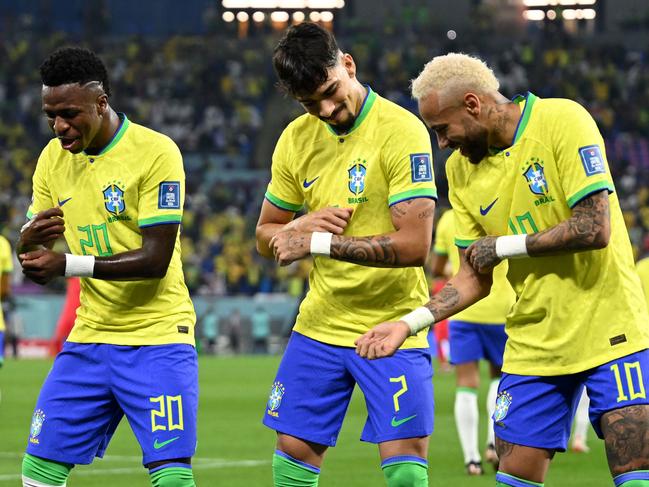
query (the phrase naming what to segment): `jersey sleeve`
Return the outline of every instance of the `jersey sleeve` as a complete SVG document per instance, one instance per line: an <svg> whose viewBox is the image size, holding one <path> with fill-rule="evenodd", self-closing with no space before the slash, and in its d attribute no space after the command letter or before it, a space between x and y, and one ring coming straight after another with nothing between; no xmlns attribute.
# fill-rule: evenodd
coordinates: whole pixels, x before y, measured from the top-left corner
<svg viewBox="0 0 649 487"><path fill-rule="evenodd" d="M50 146L46 146L39 157L34 174L32 178L32 200L27 212L27 218L30 219L39 212L57 206L54 202L47 184L48 148Z"/></svg>
<svg viewBox="0 0 649 487"><path fill-rule="evenodd" d="M558 116L554 118L553 125L555 142L553 147L563 190L569 207L574 207L577 203L593 193L606 189L610 193L615 190L608 166L605 151L604 142L594 120L586 110L575 102L568 102Z"/></svg>
<svg viewBox="0 0 649 487"><path fill-rule="evenodd" d="M454 232L452 216L452 210L447 210L440 218L435 231L434 253L439 255L448 256L452 250L450 245L453 245Z"/></svg>
<svg viewBox="0 0 649 487"><path fill-rule="evenodd" d="M11 247L8 240L0 235L0 274L5 274L13 272L13 259L12 254Z"/></svg>
<svg viewBox="0 0 649 487"><path fill-rule="evenodd" d="M138 199L138 224L139 228L165 224L181 224L185 193L185 176L181 154L175 143L169 139L164 143L160 145L161 149L153 154L154 159L148 172L144 177L140 184Z"/></svg>
<svg viewBox="0 0 649 487"><path fill-rule="evenodd" d="M285 129L276 145L272 158L271 179L264 197L274 205L281 209L294 212L298 212L303 208L304 202L304 196L299 187L299 183L294 175L290 172L291 150L291 129Z"/></svg>
<svg viewBox="0 0 649 487"><path fill-rule="evenodd" d="M455 157L453 153L446 162L446 170L449 188L449 200L453 209L455 238L454 236L454 242L456 246L464 249L480 238L486 236L484 230L471 214L464 203L464 199L458 189L460 186L457 179L456 171L461 170L458 166L459 161Z"/></svg>
<svg viewBox="0 0 649 487"><path fill-rule="evenodd" d="M434 177L432 152L429 134L422 123L413 116L413 122L404 123L401 130L395 131L396 135L386 142L383 156L383 160L389 185L388 202L389 206L414 198L426 198L437 199L437 194Z"/></svg>

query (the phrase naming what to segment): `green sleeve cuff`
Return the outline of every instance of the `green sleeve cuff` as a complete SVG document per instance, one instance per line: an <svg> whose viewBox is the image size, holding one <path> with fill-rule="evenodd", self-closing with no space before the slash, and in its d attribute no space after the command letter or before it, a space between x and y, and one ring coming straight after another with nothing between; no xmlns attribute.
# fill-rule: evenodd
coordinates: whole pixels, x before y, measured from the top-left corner
<svg viewBox="0 0 649 487"><path fill-rule="evenodd" d="M294 212L298 212L303 208L303 204L295 204L287 202L273 195L268 191L265 194L265 198L271 203L281 209Z"/></svg>
<svg viewBox="0 0 649 487"><path fill-rule="evenodd" d="M182 220L182 215L168 214L170 215L162 215L154 217L141 219L137 221L140 228L145 227L158 225L165 224L180 224Z"/></svg>
<svg viewBox="0 0 649 487"><path fill-rule="evenodd" d="M388 205L392 206L397 203L408 200L418 198L429 198L437 200L437 192L435 188L419 188L403 192L390 196L388 200Z"/></svg>
<svg viewBox="0 0 649 487"><path fill-rule="evenodd" d="M454 241L456 246L464 249L469 247L472 243L476 242L479 239L461 239L455 238Z"/></svg>
<svg viewBox="0 0 649 487"><path fill-rule="evenodd" d="M587 186L567 199L567 203L570 208L573 208L579 202L587 197L592 194L600 191L606 189L610 194L614 192L614 188L612 184L608 181L600 181Z"/></svg>

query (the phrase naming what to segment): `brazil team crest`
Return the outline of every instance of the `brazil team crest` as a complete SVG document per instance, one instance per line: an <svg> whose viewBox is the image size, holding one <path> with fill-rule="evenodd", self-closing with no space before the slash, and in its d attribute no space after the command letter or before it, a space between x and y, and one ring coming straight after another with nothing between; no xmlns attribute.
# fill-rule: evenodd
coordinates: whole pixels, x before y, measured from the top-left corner
<svg viewBox="0 0 649 487"><path fill-rule="evenodd" d="M533 158L530 165L523 175L524 175L527 180L530 189L534 194L543 195L547 195L549 191L549 187L544 174L544 169L539 158Z"/></svg>
<svg viewBox="0 0 649 487"><path fill-rule="evenodd" d="M358 195L364 191L365 187L365 179L367 171L366 166L360 162L359 158L356 163L348 170L348 188L354 195ZM362 162L367 162L363 160Z"/></svg>
<svg viewBox="0 0 649 487"><path fill-rule="evenodd" d="M269 412L274 412L280 407L281 403L285 390L285 388L281 382L277 381L272 386L268 402L268 408Z"/></svg>
<svg viewBox="0 0 649 487"><path fill-rule="evenodd" d="M38 443L38 440L34 441L37 436L39 435L42 430L42 427L45 420L45 414L40 408L34 411L32 419L30 430L30 441Z"/></svg>
<svg viewBox="0 0 649 487"><path fill-rule="evenodd" d="M493 420L497 423L503 420L506 416L508 412L510 406L512 402L512 397L507 391L503 391L498 394L496 401L495 410L493 414Z"/></svg>
<svg viewBox="0 0 649 487"><path fill-rule="evenodd" d="M111 183L103 190L103 194L104 198L105 208L111 213L118 215L125 210L124 191L115 183Z"/></svg>

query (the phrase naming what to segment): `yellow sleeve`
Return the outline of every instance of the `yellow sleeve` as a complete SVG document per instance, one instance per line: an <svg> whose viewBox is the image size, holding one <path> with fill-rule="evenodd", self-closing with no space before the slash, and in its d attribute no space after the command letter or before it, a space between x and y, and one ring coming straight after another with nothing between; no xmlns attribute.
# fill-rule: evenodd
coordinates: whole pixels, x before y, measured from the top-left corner
<svg viewBox="0 0 649 487"><path fill-rule="evenodd" d="M0 236L0 274L5 274L13 272L13 260L11 247L9 241L4 237Z"/></svg>
<svg viewBox="0 0 649 487"><path fill-rule="evenodd" d="M291 127L289 126L281 135L277 143L272 158L271 179L264 197L274 205L282 209L290 211L297 212L301 210L304 204L304 197L299 185L300 184L290 170L291 164Z"/></svg>
<svg viewBox="0 0 649 487"><path fill-rule="evenodd" d="M453 236L454 232L453 215L452 210L446 210L439 220L435 232L434 253L439 255L448 256L454 249L450 248L453 244Z"/></svg>
<svg viewBox="0 0 649 487"><path fill-rule="evenodd" d="M454 153L448 159L446 165L446 169L449 188L449 200L453 209L455 234L454 241L456 246L462 248L468 248L473 242L486 235L482 227L470 213L468 209L464 204L464 198L457 192L458 185L455 173L456 170L462 170L459 166L459 162Z"/></svg>
<svg viewBox="0 0 649 487"><path fill-rule="evenodd" d="M160 149L156 155L148 172L140 184L138 206L138 227L147 227L162 224L181 223L183 210L185 185L185 175L183 166L182 155L174 142L165 137L160 145Z"/></svg>
<svg viewBox="0 0 649 487"><path fill-rule="evenodd" d="M56 206L56 204L53 200L48 187L47 182L48 149L49 145L44 148L39 157L35 171L32 180L32 200L27 213L27 218L29 219L39 212Z"/></svg>
<svg viewBox="0 0 649 487"><path fill-rule="evenodd" d="M606 189L611 193L614 189L606 157L604 143L594 120L584 108L575 102L565 101L565 104L553 120L554 142L553 146L563 189L567 204L571 208L590 194Z"/></svg>
<svg viewBox="0 0 649 487"><path fill-rule="evenodd" d="M383 152L383 162L386 172L389 186L388 201L389 206L407 200L420 197L437 199L437 194L434 177L432 153L429 135L424 125L417 119L413 117L412 121L406 119L401 131L396 132L385 144L385 148Z"/></svg>

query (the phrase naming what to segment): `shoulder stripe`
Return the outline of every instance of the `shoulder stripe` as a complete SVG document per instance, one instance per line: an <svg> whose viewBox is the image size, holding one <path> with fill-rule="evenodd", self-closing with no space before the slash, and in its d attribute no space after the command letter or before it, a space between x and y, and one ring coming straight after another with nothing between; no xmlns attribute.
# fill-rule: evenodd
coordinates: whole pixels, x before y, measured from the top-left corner
<svg viewBox="0 0 649 487"><path fill-rule="evenodd" d="M567 199L567 203L570 208L572 208L578 203L582 200L594 193L598 192L604 189L608 190L609 194L613 193L615 191L613 185L608 181L600 181L587 186L573 195Z"/></svg>
<svg viewBox="0 0 649 487"><path fill-rule="evenodd" d="M461 239L455 238L454 241L455 245L460 248L464 249L468 248L471 244L477 241L479 239Z"/></svg>
<svg viewBox="0 0 649 487"><path fill-rule="evenodd" d="M265 194L265 198L272 204L280 209L289 211L296 212L300 211L303 207L300 203L300 205L287 202L273 195L268 191Z"/></svg>
<svg viewBox="0 0 649 487"><path fill-rule="evenodd" d="M154 217L146 218L138 220L138 227L144 227L162 224L177 224L181 223L182 219L182 215L172 214L162 215Z"/></svg>
<svg viewBox="0 0 649 487"><path fill-rule="evenodd" d="M435 188L420 188L403 192L390 196L388 200L388 206L391 206L397 203L408 200L418 198L428 198L438 200L437 192Z"/></svg>

